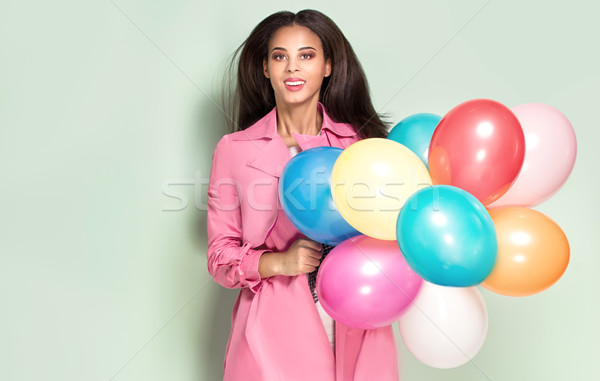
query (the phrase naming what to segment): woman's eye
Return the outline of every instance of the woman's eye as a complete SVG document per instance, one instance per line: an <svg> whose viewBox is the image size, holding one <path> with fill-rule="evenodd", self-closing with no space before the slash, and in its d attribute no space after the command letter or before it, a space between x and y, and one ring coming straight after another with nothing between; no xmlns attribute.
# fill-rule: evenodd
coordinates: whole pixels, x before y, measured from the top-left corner
<svg viewBox="0 0 600 381"><path fill-rule="evenodd" d="M303 59L309 59L313 57L313 55L309 53L304 53L306 54L302 54L301 57Z"/></svg>
<svg viewBox="0 0 600 381"><path fill-rule="evenodd" d="M281 54L275 54L274 56L273 54L273 59L277 61L280 61L285 59L285 56Z"/></svg>

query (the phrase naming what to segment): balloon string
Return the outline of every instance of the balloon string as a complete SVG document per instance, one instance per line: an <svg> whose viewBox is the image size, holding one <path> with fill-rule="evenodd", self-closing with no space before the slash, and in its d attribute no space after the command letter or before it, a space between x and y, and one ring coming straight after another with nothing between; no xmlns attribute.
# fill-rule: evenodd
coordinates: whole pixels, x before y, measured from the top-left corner
<svg viewBox="0 0 600 381"><path fill-rule="evenodd" d="M316 291L316 281L318 270L320 267L320 265L315 268L314 272L308 273L308 280L309 286L314 302L317 303L318 301L318 297ZM322 247L321 251L322 255L320 262L321 264L327 255L335 246L327 245L322 243Z"/></svg>

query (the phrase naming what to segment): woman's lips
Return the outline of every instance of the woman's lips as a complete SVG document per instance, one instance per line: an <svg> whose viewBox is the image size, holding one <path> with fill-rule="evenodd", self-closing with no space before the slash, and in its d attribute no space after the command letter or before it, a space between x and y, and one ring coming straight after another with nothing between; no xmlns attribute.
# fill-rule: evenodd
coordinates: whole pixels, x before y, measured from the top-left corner
<svg viewBox="0 0 600 381"><path fill-rule="evenodd" d="M305 83L305 81L301 79L297 78L291 78L284 81L285 86L288 90L293 91L297 91L301 90Z"/></svg>

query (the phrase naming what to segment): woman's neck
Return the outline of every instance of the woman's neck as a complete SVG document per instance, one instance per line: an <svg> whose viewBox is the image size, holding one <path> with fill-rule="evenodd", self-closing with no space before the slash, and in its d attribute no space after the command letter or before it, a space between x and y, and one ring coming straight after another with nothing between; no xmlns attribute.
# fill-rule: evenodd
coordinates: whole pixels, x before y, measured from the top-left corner
<svg viewBox="0 0 600 381"><path fill-rule="evenodd" d="M293 133L307 135L318 135L321 128L323 119L321 114L318 110L316 101L301 105L289 106L283 106L277 105L277 129L280 136L285 140L290 137L293 141Z"/></svg>

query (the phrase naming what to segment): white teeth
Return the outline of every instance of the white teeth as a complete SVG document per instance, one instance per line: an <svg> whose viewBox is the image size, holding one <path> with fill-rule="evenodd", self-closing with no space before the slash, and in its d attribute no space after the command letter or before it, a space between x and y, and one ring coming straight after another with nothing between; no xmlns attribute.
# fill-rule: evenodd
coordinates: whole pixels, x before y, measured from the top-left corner
<svg viewBox="0 0 600 381"><path fill-rule="evenodd" d="M305 83L305 81L296 81L292 82L283 82L287 85L292 86L296 86L301 85Z"/></svg>

